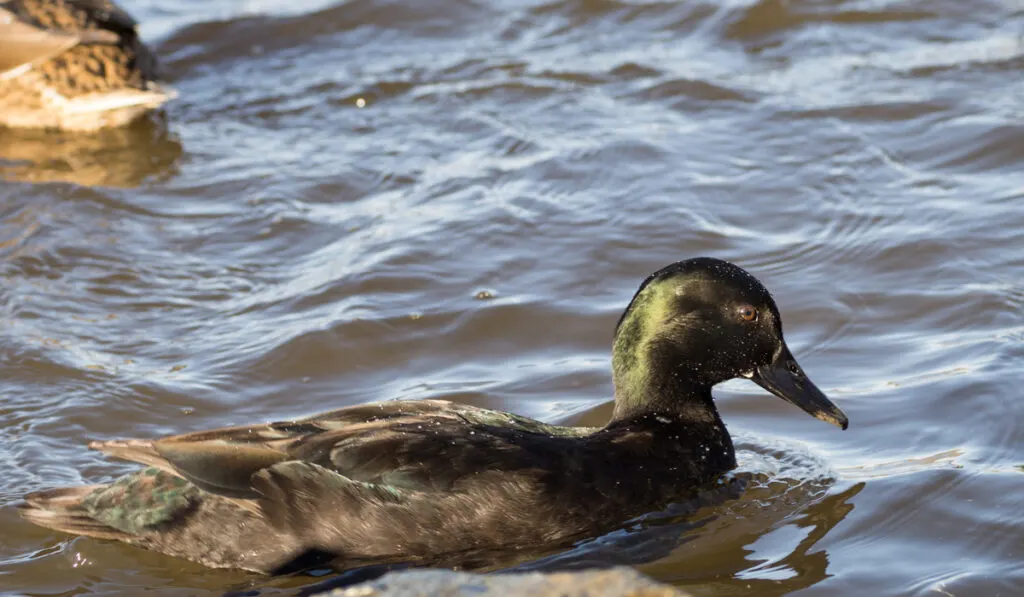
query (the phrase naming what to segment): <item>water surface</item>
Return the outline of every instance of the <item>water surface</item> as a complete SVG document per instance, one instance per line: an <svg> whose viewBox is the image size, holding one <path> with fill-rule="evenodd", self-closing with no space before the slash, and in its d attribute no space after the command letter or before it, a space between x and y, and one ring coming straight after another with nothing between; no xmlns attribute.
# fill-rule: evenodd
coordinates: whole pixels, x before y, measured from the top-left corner
<svg viewBox="0 0 1024 597"><path fill-rule="evenodd" d="M906 1L393 0L216 2L125 2L156 46L180 95L161 122L90 137L0 132L5 182L0 183L0 471L0 588L17 595L134 595L152 587L167 595L216 595L253 577L198 566L121 545L55 534L20 521L13 507L23 493L55 485L105 481L132 468L84 450L88 440L164 434L296 416L384 398L446 398L559 422L602 423L610 412L609 350L614 323L644 275L676 259L707 254L733 260L759 276L776 295L791 347L809 374L851 417L848 432L825 425L742 380L718 387L718 403L740 449L741 471L755 481L741 498L703 509L692 524L630 544L605 538L564 556L564 563L616 557L699 595L953 595L961 597L1024 595L1024 367L1024 6L1017 2Z"/></svg>

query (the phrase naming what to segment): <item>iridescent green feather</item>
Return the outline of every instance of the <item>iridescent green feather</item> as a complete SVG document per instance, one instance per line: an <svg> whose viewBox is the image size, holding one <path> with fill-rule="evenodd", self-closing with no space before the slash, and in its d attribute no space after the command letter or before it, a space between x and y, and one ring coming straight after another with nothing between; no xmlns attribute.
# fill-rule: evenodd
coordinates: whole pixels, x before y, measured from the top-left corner
<svg viewBox="0 0 1024 597"><path fill-rule="evenodd" d="M93 518L118 530L134 535L151 528L173 521L192 509L199 498L199 490L186 480L153 467L149 467L141 471L122 477L110 485L96 490L83 499L82 505Z"/></svg>

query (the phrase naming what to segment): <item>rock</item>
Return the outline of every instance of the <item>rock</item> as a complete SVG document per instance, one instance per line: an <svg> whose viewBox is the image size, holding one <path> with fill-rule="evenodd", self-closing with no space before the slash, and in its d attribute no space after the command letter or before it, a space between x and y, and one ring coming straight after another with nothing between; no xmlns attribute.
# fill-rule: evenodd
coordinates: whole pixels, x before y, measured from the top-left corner
<svg viewBox="0 0 1024 597"><path fill-rule="evenodd" d="M412 570L389 573L378 579L342 589L321 593L315 597L556 597L688 597L689 594L668 585L661 584L627 567L619 567L610 569L546 574L538 573L474 574L444 570Z"/></svg>

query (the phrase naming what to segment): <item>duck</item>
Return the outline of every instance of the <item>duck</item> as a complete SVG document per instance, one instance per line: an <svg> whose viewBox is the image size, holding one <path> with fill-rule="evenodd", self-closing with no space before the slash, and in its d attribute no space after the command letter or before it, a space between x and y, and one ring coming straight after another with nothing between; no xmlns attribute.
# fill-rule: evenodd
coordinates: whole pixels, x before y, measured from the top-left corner
<svg viewBox="0 0 1024 597"><path fill-rule="evenodd" d="M87 131L124 126L157 109L177 94L171 89L157 84L157 58L139 37L136 21L122 8L110 0L0 0L0 126L11 128L34 128Z"/></svg>
<svg viewBox="0 0 1024 597"><path fill-rule="evenodd" d="M848 418L806 375L785 343L780 312L766 287L737 264L702 256L670 264L645 278L616 324L612 346L613 412L604 427L587 428L550 424L516 414L436 399L396 400L351 406L299 419L194 432L160 438L95 441L89 446L111 457L145 465L111 483L50 489L27 494L19 507L20 515L32 523L65 533L118 541L214 567L275 574L315 553L317 565L343 570L388 563L423 566L461 554L563 544L595 537L715 483L737 466L734 445L712 398L712 386L733 378L745 378L821 420L847 430Z"/></svg>

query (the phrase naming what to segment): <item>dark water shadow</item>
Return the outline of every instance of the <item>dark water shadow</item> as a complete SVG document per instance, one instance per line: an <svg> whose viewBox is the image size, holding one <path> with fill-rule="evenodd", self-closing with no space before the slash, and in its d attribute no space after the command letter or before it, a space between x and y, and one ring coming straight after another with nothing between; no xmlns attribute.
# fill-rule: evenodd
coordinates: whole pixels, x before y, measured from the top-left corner
<svg viewBox="0 0 1024 597"><path fill-rule="evenodd" d="M165 76L172 81L187 77L196 69L207 68L214 64L239 60L264 59L267 55L315 46L321 42L329 46L345 45L332 37L337 34L359 30L380 32L386 30L424 33L445 36L475 22L475 17L489 12L484 6L461 0L428 0L412 3L371 0L350 0L325 7L315 12L296 15L248 15L227 20L212 20L190 24L172 33L157 46Z"/></svg>

